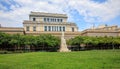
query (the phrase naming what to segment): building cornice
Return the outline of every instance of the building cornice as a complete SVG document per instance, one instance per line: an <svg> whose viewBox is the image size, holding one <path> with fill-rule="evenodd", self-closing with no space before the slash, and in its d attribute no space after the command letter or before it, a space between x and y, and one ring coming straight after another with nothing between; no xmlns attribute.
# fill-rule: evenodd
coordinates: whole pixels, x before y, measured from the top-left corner
<svg viewBox="0 0 120 69"><path fill-rule="evenodd" d="M76 24L71 22L58 22L60 23L56 22L46 22L34 21L30 21L26 20L22 23L25 24L38 24L51 25L59 25L57 24L62 25L71 25L76 26Z"/></svg>
<svg viewBox="0 0 120 69"><path fill-rule="evenodd" d="M23 32L25 30L23 28L19 27L0 27L0 32Z"/></svg>
<svg viewBox="0 0 120 69"><path fill-rule="evenodd" d="M67 18L67 15L65 14L51 13L39 12L32 12L28 15L31 16L36 16L40 17L38 16L45 17L58 17Z"/></svg>

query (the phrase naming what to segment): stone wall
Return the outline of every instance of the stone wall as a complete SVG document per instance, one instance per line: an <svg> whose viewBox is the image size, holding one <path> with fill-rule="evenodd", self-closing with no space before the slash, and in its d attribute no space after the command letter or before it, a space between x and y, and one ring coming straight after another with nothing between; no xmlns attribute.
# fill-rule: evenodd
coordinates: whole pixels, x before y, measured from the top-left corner
<svg viewBox="0 0 120 69"><path fill-rule="evenodd" d="M100 37L109 36L107 37L111 36L114 37L118 36L118 33L112 33L114 32L109 33L111 32L107 32L101 33L103 32L98 32L90 33L91 32L87 33L87 36L96 36Z"/></svg>
<svg viewBox="0 0 120 69"><path fill-rule="evenodd" d="M0 32L11 34L24 34L24 29L23 28L11 27L0 27Z"/></svg>
<svg viewBox="0 0 120 69"><path fill-rule="evenodd" d="M35 36L43 34L50 34L54 36L61 37L62 33L63 32L26 32L25 35L34 35ZM65 35L65 39L75 38L73 37L77 36L81 36L81 32L65 32L64 35Z"/></svg>

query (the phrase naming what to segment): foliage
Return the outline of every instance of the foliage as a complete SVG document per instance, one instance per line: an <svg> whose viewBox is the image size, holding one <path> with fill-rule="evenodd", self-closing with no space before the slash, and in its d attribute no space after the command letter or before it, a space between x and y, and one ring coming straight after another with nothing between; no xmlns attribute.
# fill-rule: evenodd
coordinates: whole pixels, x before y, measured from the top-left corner
<svg viewBox="0 0 120 69"><path fill-rule="evenodd" d="M45 48L46 47L53 47L51 48L58 47L59 46L60 40L58 37L53 36L49 34L45 34L37 36L26 35L22 35L18 34L10 35L4 33L0 33L0 49L7 50L9 48L14 48L15 50L19 48L21 49L25 48L24 49L29 46L31 46L35 48L37 48L41 46Z"/></svg>
<svg viewBox="0 0 120 69"><path fill-rule="evenodd" d="M74 38L72 38L67 42L71 45L73 44L76 45L81 45L79 44L83 43L83 37L82 36L78 36Z"/></svg>
<svg viewBox="0 0 120 69"><path fill-rule="evenodd" d="M60 45L60 38L53 36L49 34L44 34L36 36L28 35L23 35L17 34L11 35L3 33L0 32L0 50L14 50L16 51L18 49L23 50L30 49L39 51L40 50L47 50L45 51L52 49L56 50L57 52L57 49ZM120 37L95 37L81 36L77 36L68 40L67 41L67 42L69 46L70 48L70 46L78 48L79 51L82 46L80 48L81 43L82 44L87 46L85 46L87 50L87 48L94 49L112 49L116 48L119 49L120 47ZM76 50L78 49L73 49Z"/></svg>
<svg viewBox="0 0 120 69"><path fill-rule="evenodd" d="M111 47L110 48L112 47L113 49L115 45L116 48L119 48L120 44L120 37L94 37L82 36L78 36L74 38L71 38L68 42L69 45L75 45L86 44L84 45L88 46L101 47L102 48L107 47L105 48L109 47L107 48ZM91 47L91 48L92 48L93 47Z"/></svg>

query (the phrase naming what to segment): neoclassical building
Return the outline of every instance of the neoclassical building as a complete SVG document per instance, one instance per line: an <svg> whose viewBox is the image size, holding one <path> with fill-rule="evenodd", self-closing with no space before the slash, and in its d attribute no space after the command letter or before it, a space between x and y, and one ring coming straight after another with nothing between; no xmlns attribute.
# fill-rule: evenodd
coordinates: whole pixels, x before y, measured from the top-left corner
<svg viewBox="0 0 120 69"><path fill-rule="evenodd" d="M15 34L17 33L27 35L34 35L47 34L51 34L55 36L61 36L63 30L65 33L65 38L67 39L72 38L79 35L80 36L103 36L101 37L108 36L114 36L112 37L120 36L120 28L117 26L100 26L96 28L88 29L84 30L80 32L79 30L78 32L78 28L76 24L72 22L69 22L67 21L68 17L66 14L49 13L40 12L31 12L29 15L29 20L24 20L23 23L23 27L20 28L16 27L0 27L0 32L3 32L11 34Z"/></svg>
<svg viewBox="0 0 120 69"><path fill-rule="evenodd" d="M78 28L76 24L72 22L67 22L67 18L68 18L66 14L49 13L39 12L31 12L29 15L29 20L24 20L23 24L26 36L27 35L32 35L47 34L51 34L57 36L61 36L61 32L64 31L65 33L66 38L67 38L71 37L70 38L75 36L80 35L80 32L78 32Z"/></svg>
<svg viewBox="0 0 120 69"><path fill-rule="evenodd" d="M95 36L100 37L102 36L102 37L106 36L110 37L111 35L113 37L120 36L120 28L117 27L119 26L114 25L116 26L109 26L103 25L96 28L92 29L87 29L83 31L82 31L81 35L84 36L92 36L97 37Z"/></svg>

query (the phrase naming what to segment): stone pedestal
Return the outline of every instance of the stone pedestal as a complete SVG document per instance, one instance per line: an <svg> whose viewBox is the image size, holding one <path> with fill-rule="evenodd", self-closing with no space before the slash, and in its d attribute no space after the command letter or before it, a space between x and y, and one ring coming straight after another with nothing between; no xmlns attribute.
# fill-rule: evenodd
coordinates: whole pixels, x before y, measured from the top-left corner
<svg viewBox="0 0 120 69"><path fill-rule="evenodd" d="M67 48L66 40L64 38L64 32L62 32L61 40L61 44L60 47L59 52L70 52L72 51Z"/></svg>

